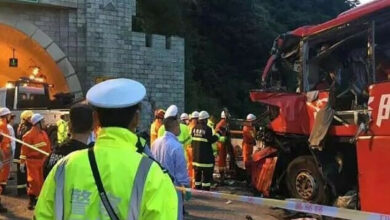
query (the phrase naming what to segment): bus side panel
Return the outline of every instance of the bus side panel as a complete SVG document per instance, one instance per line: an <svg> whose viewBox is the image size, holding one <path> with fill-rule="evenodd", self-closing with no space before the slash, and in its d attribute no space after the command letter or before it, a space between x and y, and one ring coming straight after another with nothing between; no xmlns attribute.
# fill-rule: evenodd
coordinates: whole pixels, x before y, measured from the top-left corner
<svg viewBox="0 0 390 220"><path fill-rule="evenodd" d="M366 211L383 213L386 214L390 214L390 166L389 168L390 160L390 136L381 136L373 137L367 136L367 138L361 136L357 142L358 171L360 198L362 210Z"/></svg>
<svg viewBox="0 0 390 220"><path fill-rule="evenodd" d="M390 214L390 170L389 166L390 160L390 82L385 82L372 85L369 88L369 92L370 96L368 104L368 108L371 113L371 119L369 123L369 128L367 132L358 137L357 145L357 149L359 180L359 187L362 210Z"/></svg>

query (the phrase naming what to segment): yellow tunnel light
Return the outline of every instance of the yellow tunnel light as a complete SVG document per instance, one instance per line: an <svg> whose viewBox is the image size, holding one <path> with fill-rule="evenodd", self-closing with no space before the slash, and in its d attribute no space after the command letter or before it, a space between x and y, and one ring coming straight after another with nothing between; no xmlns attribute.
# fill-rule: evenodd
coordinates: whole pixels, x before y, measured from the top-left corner
<svg viewBox="0 0 390 220"><path fill-rule="evenodd" d="M40 68L39 67L35 67L34 69L33 67L32 73L34 76L38 75L40 71Z"/></svg>
<svg viewBox="0 0 390 220"><path fill-rule="evenodd" d="M15 85L13 83L9 82L7 83L6 84L6 88L9 88L7 89L11 88L15 88Z"/></svg>

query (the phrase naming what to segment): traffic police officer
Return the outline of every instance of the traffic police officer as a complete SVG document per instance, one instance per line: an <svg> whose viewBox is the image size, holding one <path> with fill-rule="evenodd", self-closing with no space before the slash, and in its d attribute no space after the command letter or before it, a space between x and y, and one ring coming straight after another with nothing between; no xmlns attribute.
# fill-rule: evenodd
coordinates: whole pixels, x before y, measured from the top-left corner
<svg viewBox="0 0 390 220"><path fill-rule="evenodd" d="M158 164L142 154L136 152L139 139L135 133L135 129L138 125L141 113L140 104L146 93L145 87L139 82L122 78L104 81L92 87L87 94L87 100L95 109L95 118L99 120L101 128L94 148L74 152L58 162L47 177L36 208L35 215L36 219L105 219L122 220L126 219L137 220L161 219L172 220L177 219L178 209L178 198L173 183L169 176L162 171Z"/></svg>

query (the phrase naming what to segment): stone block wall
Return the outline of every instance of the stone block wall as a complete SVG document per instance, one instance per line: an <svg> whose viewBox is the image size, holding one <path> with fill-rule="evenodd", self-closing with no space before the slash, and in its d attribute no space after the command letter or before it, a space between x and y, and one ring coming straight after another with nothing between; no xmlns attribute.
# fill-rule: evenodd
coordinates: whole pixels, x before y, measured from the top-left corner
<svg viewBox="0 0 390 220"><path fill-rule="evenodd" d="M184 41L182 38L174 37L169 37L158 35L150 35L150 47L146 47L146 36L144 33L132 32L131 39L132 39L131 68L131 76L140 81L147 87L147 100L153 108L162 108L166 109L169 105L173 104L177 105L180 112L184 111ZM152 120L153 112L146 112L145 110L143 115L145 122ZM167 48L167 44L170 40L170 48Z"/></svg>
<svg viewBox="0 0 390 220"><path fill-rule="evenodd" d="M154 35L148 37L143 33L132 32L132 16L136 15L135 5L137 0L38 0L39 3L21 4L16 1L12 3L4 3L0 2L0 17L5 16L9 19L22 20L39 28L35 34L43 47L49 41L55 42L62 51L67 58L66 62L58 62L63 68L72 70L73 74L77 74L79 81L68 80L68 83L80 83L84 94L95 82L98 77L126 77L141 81L147 87L147 97L144 102L143 115L141 130L145 130L152 119L154 108L166 108L172 104L176 104L180 111L184 111L184 42L183 38ZM48 47L46 51L52 51ZM68 77L64 72L64 77Z"/></svg>

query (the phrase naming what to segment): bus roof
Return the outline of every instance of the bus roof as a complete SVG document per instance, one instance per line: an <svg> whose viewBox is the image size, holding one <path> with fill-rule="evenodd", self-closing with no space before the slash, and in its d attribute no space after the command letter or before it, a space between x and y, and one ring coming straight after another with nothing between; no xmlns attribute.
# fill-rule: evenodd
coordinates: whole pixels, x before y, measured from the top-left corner
<svg viewBox="0 0 390 220"><path fill-rule="evenodd" d="M358 19L371 14L377 11L390 7L390 0L377 0L351 9L342 13L337 17L324 23L317 25L300 27L288 33L299 37L304 37L313 35L332 28L339 26Z"/></svg>

